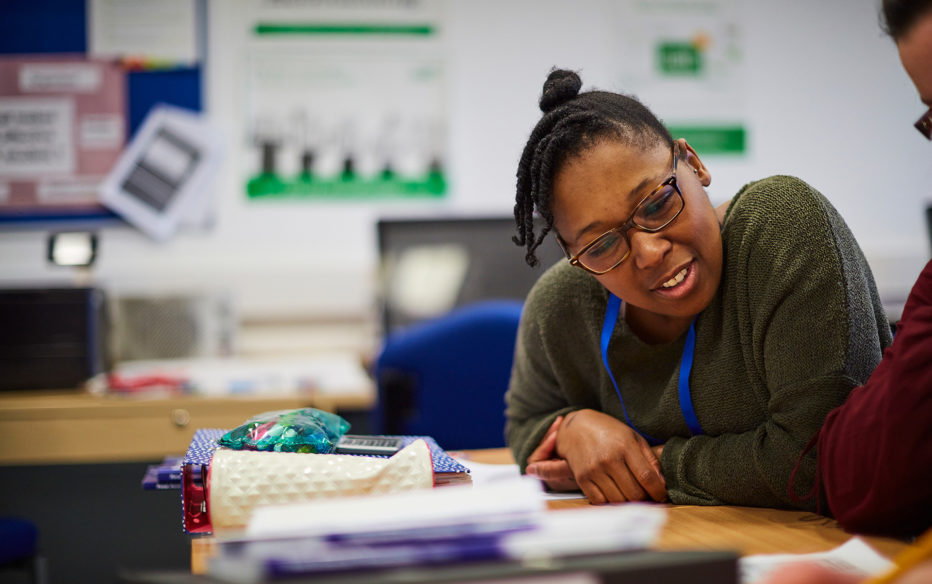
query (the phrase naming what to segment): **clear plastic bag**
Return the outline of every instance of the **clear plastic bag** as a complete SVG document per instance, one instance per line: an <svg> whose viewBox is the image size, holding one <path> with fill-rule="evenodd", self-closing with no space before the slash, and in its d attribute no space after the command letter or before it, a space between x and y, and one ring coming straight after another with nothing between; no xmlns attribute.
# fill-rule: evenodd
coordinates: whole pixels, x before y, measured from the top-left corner
<svg viewBox="0 0 932 584"><path fill-rule="evenodd" d="M243 424L223 435L218 441L221 446L236 450L247 450L310 453L331 453L334 449L334 444L350 429L350 424L339 415L313 408L300 408L302 409L265 412L252 417Z"/></svg>

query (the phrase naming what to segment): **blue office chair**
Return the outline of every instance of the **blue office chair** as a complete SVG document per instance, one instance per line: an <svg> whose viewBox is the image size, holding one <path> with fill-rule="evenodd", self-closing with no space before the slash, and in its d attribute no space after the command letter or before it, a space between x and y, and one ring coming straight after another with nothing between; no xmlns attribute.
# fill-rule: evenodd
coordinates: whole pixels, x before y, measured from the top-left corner
<svg viewBox="0 0 932 584"><path fill-rule="evenodd" d="M494 300L465 305L443 316L417 323L389 335L385 341L374 368L379 397L373 424L376 433L432 436L442 448L450 450L504 447L504 394L508 386L522 302L512 300Z"/></svg>
<svg viewBox="0 0 932 584"><path fill-rule="evenodd" d="M25 575L32 584L43 584L47 583L47 577L44 557L39 554L38 547L38 528L29 520L11 517L0 517L0 578L4 572L14 571Z"/></svg>

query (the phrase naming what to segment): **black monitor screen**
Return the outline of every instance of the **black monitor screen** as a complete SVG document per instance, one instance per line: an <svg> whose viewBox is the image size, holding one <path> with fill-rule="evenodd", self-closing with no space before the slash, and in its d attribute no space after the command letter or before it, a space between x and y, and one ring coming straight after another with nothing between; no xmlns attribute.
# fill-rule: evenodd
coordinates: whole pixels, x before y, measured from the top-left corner
<svg viewBox="0 0 932 584"><path fill-rule="evenodd" d="M377 224L377 231L381 270L379 296L383 332L387 334L399 328L463 305L482 300L501 299L523 300L535 282L546 269L565 256L551 234L536 251L540 264L532 268L525 261L525 248L515 245L511 238L516 234L514 218L507 216L496 217L456 217L401 219L380 219Z"/></svg>

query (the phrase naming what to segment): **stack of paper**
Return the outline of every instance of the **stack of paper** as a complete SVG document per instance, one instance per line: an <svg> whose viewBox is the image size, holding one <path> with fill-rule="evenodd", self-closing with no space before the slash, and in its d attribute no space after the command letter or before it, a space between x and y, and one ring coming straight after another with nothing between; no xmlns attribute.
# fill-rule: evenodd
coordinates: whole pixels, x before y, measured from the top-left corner
<svg viewBox="0 0 932 584"><path fill-rule="evenodd" d="M345 574L405 567L417 567L493 561L544 561L555 558L648 548L654 541L665 520L665 510L657 505L635 504L548 512L539 480L524 477L483 487L462 486L439 489L256 508L244 535L217 538L218 554L209 562L209 575L224 581L249 583L278 578Z"/></svg>

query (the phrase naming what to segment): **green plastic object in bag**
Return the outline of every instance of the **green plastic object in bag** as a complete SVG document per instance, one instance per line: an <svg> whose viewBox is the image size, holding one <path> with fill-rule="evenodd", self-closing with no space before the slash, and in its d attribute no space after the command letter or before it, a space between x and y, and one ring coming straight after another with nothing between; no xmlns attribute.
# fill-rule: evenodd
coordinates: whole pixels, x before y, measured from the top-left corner
<svg viewBox="0 0 932 584"><path fill-rule="evenodd" d="M243 424L223 435L219 440L220 445L234 450L247 450L310 453L329 453L333 451L335 443L349 430L350 424L339 415L313 408L265 412L252 417Z"/></svg>

